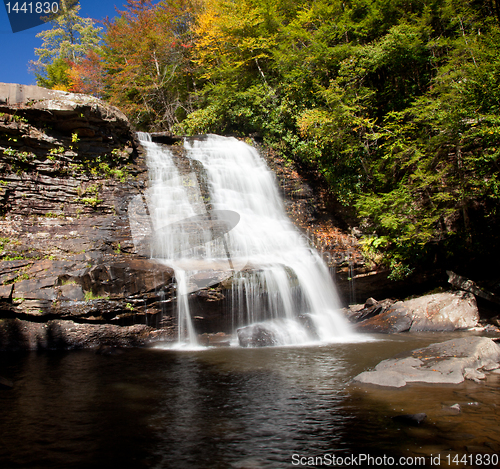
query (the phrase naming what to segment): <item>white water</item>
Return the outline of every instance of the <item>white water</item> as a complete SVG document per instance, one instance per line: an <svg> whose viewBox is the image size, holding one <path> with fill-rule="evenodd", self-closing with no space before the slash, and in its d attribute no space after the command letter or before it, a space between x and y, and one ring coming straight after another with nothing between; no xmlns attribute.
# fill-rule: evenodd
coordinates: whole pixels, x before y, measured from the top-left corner
<svg viewBox="0 0 500 469"><path fill-rule="evenodd" d="M231 277L231 313L234 328L257 323L265 324L279 345L350 340L352 334L347 322L339 312L340 304L327 267L315 250L311 249L285 214L273 174L255 149L236 139L211 135L201 140L186 141L187 157L202 163L207 175L212 209L239 213L239 223L225 235L210 241L210 230L202 230L194 248L186 233L161 230L165 226L206 212L194 173L180 176L168 151L146 140L146 136L140 134L141 142L147 151L151 188L148 204L153 226L152 255L173 267L178 285L179 341L186 341L193 347L197 342L189 311L188 292L196 290L192 280L202 272L213 273L214 263L220 279Z"/></svg>
<svg viewBox="0 0 500 469"><path fill-rule="evenodd" d="M188 296L189 291L188 282L189 273L182 264L179 254L183 252L188 252L191 248L186 237L181 232L161 230L174 223L204 212L204 206L200 195L196 193L197 186L195 176L191 174L181 176L175 166L171 152L152 142L150 134L138 133L139 138L146 152L150 183L146 198L147 208L151 225L151 230L149 240L150 256L168 265L173 268L177 287L178 343L185 343L192 348L197 346L196 336L189 311ZM137 237L132 228L132 233L135 241ZM191 252L191 257L196 257L196 252Z"/></svg>

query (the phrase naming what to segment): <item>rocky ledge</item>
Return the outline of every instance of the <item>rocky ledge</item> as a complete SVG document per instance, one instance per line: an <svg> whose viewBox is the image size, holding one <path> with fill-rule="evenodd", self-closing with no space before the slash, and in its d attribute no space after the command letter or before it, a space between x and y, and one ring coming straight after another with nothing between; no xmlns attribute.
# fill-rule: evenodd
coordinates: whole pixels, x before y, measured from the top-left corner
<svg viewBox="0 0 500 469"><path fill-rule="evenodd" d="M454 339L440 343L434 344L422 349L415 350L399 357L385 360L378 364L373 371L365 371L354 378L355 382L392 387L401 387L411 382L428 383L442 383L457 384L469 379L478 382L486 377L485 373L490 372L498 373L500 368L500 346L491 339L484 337L470 337L466 338Z"/></svg>
<svg viewBox="0 0 500 469"><path fill-rule="evenodd" d="M475 296L469 292L459 290L432 294L404 301L396 301L389 299L378 301L372 298L368 299L364 305L352 305L344 311L350 321L355 323L355 328L358 332L381 333L388 333L434 331L449 331L470 329L478 326L479 314Z"/></svg>
<svg viewBox="0 0 500 469"><path fill-rule="evenodd" d="M112 345L138 345L157 335L156 330L161 321L163 335L167 336L173 329L169 306L173 286L171 269L153 262L136 252L130 229L128 206L135 197L141 197L147 184L147 172L138 143L126 117L117 109L93 97L18 85L0 83L0 350L61 347L66 348L95 346L101 343Z"/></svg>

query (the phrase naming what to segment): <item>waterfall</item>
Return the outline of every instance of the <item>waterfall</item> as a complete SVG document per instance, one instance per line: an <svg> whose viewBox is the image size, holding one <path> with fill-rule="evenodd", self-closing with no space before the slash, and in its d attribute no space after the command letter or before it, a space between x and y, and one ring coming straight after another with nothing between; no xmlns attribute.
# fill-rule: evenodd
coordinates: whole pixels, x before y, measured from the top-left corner
<svg viewBox="0 0 500 469"><path fill-rule="evenodd" d="M188 283L189 271L182 263L182 258L180 254L193 249L183 229L171 230L165 229L188 218L204 213L204 206L200 195L196 193L196 178L194 174L181 175L177 169L171 151L153 143L150 134L139 133L138 137L146 151L146 157L149 175L149 186L145 199L144 209L135 211L131 224L131 229L134 241L138 245L140 251L144 252L144 248L149 249L148 255L173 268L176 282L178 334L178 343L186 343L192 347L197 345L196 336L189 311L188 294L190 292ZM141 219L137 217L137 212L149 214ZM140 200L131 206L135 209L135 205L144 203ZM144 239L148 240L146 244L137 242ZM190 257L196 258L196 253L192 252Z"/></svg>
<svg viewBox="0 0 500 469"><path fill-rule="evenodd" d="M236 139L210 135L200 139L185 140L188 161L201 163L206 176L211 208L207 211L195 173L179 174L170 151L151 142L146 135L139 135L141 142L146 149L151 185L147 202L153 233L150 244L151 256L171 266L174 270L177 283L179 339L195 345L196 339L189 312L188 293L226 278L230 285L230 312L235 329L257 324L272 338L271 344L287 344L344 340L351 335L350 327L339 311L340 303L327 267L321 258L287 217L279 195L274 175L254 148ZM224 228L214 237L214 219ZM196 222L196 229L192 230L192 219Z"/></svg>

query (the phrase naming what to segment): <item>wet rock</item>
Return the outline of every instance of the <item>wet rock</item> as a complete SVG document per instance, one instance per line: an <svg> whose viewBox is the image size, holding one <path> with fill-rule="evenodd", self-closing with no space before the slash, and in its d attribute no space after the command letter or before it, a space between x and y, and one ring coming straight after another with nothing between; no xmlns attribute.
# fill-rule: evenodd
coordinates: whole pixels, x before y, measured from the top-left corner
<svg viewBox="0 0 500 469"><path fill-rule="evenodd" d="M131 296L158 290L167 285L172 281L173 275L173 269L153 260L147 259L136 259L132 258L118 262L100 262L82 276L82 283L90 290L97 292L97 294L119 294L125 296Z"/></svg>
<svg viewBox="0 0 500 469"><path fill-rule="evenodd" d="M127 335L136 325L137 343L141 344L144 324L153 325L165 324L165 333L170 334L172 327L172 310L167 303L172 297L172 270L143 257L135 249L129 219L129 206L134 197L141 197L148 184L146 164L132 128L122 112L95 97L0 83L0 167L2 183L0 190L1 213L0 222L0 319L0 333L3 348L43 348L87 346L84 335L94 344L101 340L123 341L128 344L135 341ZM21 322L12 321L12 317L23 318ZM68 329L73 319L79 323Z"/></svg>
<svg viewBox="0 0 500 469"><path fill-rule="evenodd" d="M110 324L82 324L69 320L51 320L45 323L32 322L16 319L2 319L0 323L0 351L35 350L57 349L61 350L107 347L130 347L143 346L149 343L161 340L174 340L170 332L166 330L161 331L145 325L121 326Z"/></svg>
<svg viewBox="0 0 500 469"><path fill-rule="evenodd" d="M449 413L452 414L457 414L461 413L461 408L460 404L457 403L450 406L444 406L443 409L444 411Z"/></svg>
<svg viewBox="0 0 500 469"><path fill-rule="evenodd" d="M278 341L275 332L271 329L261 324L255 324L239 328L237 331L239 345L243 347L264 347L277 345Z"/></svg>
<svg viewBox="0 0 500 469"><path fill-rule="evenodd" d="M363 308L350 315L351 321L359 321L356 325L357 331L366 332L391 333L408 331L412 332L423 331L449 331L472 328L478 324L479 316L475 298L471 293L456 291L428 295L405 301L394 302L390 300L366 304Z"/></svg>
<svg viewBox="0 0 500 469"><path fill-rule="evenodd" d="M378 301L373 298L369 298L364 305L352 305L348 308L347 315L349 321L356 323L361 322L378 315L388 310L388 308L394 304L394 300L388 299L382 301Z"/></svg>
<svg viewBox="0 0 500 469"><path fill-rule="evenodd" d="M401 357L385 360L378 364L373 371L366 371L355 377L353 381L392 387L401 387L410 382L441 383L457 384L463 382L465 378L477 372L487 363L500 361L500 347L493 340L483 337L471 337L451 340L442 343L434 344L428 347L410 352Z"/></svg>
<svg viewBox="0 0 500 469"><path fill-rule="evenodd" d="M427 416L425 413L419 413L415 414L410 414L398 415L391 418L396 422L401 423L406 425L417 426L418 426L423 423Z"/></svg>
<svg viewBox="0 0 500 469"><path fill-rule="evenodd" d="M212 334L205 333L198 336L198 343L204 346L219 347L223 347L230 346L232 337L231 335L221 332Z"/></svg>
<svg viewBox="0 0 500 469"><path fill-rule="evenodd" d="M392 304L386 303L389 307L385 309L380 309L378 314L362 321L355 326L358 331L362 332L395 333L404 332L410 330L413 320L412 313L408 310L403 302L397 302Z"/></svg>

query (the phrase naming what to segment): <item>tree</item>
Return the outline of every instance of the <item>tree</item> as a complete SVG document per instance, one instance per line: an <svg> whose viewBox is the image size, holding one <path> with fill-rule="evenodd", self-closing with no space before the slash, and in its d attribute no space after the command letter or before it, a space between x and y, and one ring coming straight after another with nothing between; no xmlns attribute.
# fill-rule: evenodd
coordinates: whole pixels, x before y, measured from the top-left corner
<svg viewBox="0 0 500 469"><path fill-rule="evenodd" d="M206 0L195 22L193 56L199 79L199 107L177 127L189 133L205 132L258 133L285 157L316 166L328 181L332 194L358 215L368 234L364 240L367 250L383 251L385 262L392 267L394 278L410 274L416 266L441 260L451 266L465 258L479 262L492 246L500 253L499 172L500 141L499 136L499 2L470 0L323 0L295 2L250 0Z"/></svg>
<svg viewBox="0 0 500 469"><path fill-rule="evenodd" d="M371 169L374 176L372 183L357 200L357 208L372 236L366 239L368 248L375 242L385 252L386 258L398 275L409 274L415 266L438 261L454 268L467 262L469 269L483 269L486 256L490 261L500 248L499 223L500 184L498 159L500 155L500 126L499 111L500 67L498 43L500 32L495 22L480 16L480 12L467 5L455 8L446 8L448 35L446 46L449 51L440 63L427 91L401 110L387 113L379 134L381 144L378 157L371 162Z"/></svg>
<svg viewBox="0 0 500 469"><path fill-rule="evenodd" d="M151 0L130 0L127 5L127 9L119 12L120 16L114 20L106 22L105 45L101 54L103 67L106 74L105 82L108 97L111 102L124 110L135 125L141 128L157 129L170 128L192 110L190 102L193 83L189 52L192 45L190 29L194 8L188 0L169 0L153 5Z"/></svg>
<svg viewBox="0 0 500 469"><path fill-rule="evenodd" d="M66 90L70 85L68 74L72 64L78 63L90 52L98 48L101 39L100 34L102 28L96 27L94 21L89 18L81 18L78 14L81 8L76 0L61 0L60 5L62 12L50 21L52 28L36 35L43 40L42 46L35 49L35 53L38 57L37 61L31 63L33 67L39 85L51 88L58 87Z"/></svg>
<svg viewBox="0 0 500 469"><path fill-rule="evenodd" d="M329 184L331 195L357 215L367 234L363 242L367 250L382 252L395 277L408 275L417 264L443 259L452 266L456 259L482 259L484 246L500 248L499 176L500 138L500 10L497 0L228 0L130 0L116 19L106 21L102 48L92 41L92 28L74 33L77 22L68 20L59 29L66 33L47 32L47 44L39 54L47 84L101 95L124 110L138 128L193 134L210 132L261 135L265 143L286 158L316 168Z"/></svg>
<svg viewBox="0 0 500 469"><path fill-rule="evenodd" d="M68 91L89 94L99 97L103 97L106 93L105 86L105 72L102 63L102 59L99 53L100 49L97 48L88 52L86 56L77 61L66 61L65 63L69 65L69 69L65 70L68 81Z"/></svg>

